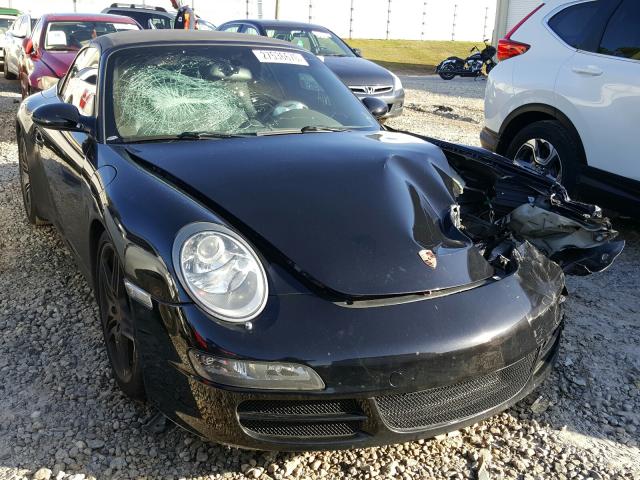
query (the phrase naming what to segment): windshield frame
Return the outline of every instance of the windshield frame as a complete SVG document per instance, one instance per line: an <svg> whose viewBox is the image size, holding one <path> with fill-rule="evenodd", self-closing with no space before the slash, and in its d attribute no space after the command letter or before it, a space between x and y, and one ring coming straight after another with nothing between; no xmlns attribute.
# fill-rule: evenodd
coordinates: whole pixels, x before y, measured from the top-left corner
<svg viewBox="0 0 640 480"><path fill-rule="evenodd" d="M102 137L105 144L112 144L125 145L129 143L145 143L145 137L121 137L116 125L113 98L114 76L114 56L126 50L139 50L139 45L129 45L116 48L106 52L101 61L99 80L99 91L103 92L100 96L99 103L100 115L103 119L101 129ZM307 60L313 62L318 62L323 68L327 68L321 60L307 50L293 46L272 44L267 43L215 41L201 41L197 42L151 43L144 43L144 49L173 47L177 48L200 47L238 47L250 49L270 49L305 55ZM346 91L350 94L372 121L370 126L352 127L348 130L357 130L371 132L380 132L383 128L377 120L347 87L340 82ZM249 133L244 137L240 131L230 137L259 138L263 135ZM157 137L146 137L150 141L158 142L164 139ZM166 141L180 140L173 135L167 135ZM294 134L292 130L281 134ZM108 104L107 99L111 100Z"/></svg>

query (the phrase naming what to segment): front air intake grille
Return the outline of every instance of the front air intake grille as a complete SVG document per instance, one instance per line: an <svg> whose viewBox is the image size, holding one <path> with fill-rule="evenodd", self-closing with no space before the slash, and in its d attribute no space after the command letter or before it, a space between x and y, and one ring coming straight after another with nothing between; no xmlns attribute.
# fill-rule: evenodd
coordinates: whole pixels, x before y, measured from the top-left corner
<svg viewBox="0 0 640 480"><path fill-rule="evenodd" d="M355 435L358 431L357 426L352 423L346 422L320 423L271 422L258 420L242 421L242 424L248 430L264 435L283 437L342 437Z"/></svg>
<svg viewBox="0 0 640 480"><path fill-rule="evenodd" d="M241 403L237 409L240 424L249 432L265 436L297 438L303 439L318 438L341 438L354 436L358 434L366 417L355 400L304 401L250 400Z"/></svg>
<svg viewBox="0 0 640 480"><path fill-rule="evenodd" d="M374 86L349 86L352 92L356 94L367 95L377 95L392 92L393 90L393 86L383 86L378 85Z"/></svg>
<svg viewBox="0 0 640 480"><path fill-rule="evenodd" d="M391 428L397 430L425 430L470 418L492 409L509 400L520 392L530 377L536 352L534 352L515 363L496 372L455 384L411 393L380 396L375 399L383 421Z"/></svg>
<svg viewBox="0 0 640 480"><path fill-rule="evenodd" d="M252 400L241 403L238 407L238 413L249 412L266 414L285 415L310 415L341 414L362 413L355 400L308 401L288 401L266 400Z"/></svg>

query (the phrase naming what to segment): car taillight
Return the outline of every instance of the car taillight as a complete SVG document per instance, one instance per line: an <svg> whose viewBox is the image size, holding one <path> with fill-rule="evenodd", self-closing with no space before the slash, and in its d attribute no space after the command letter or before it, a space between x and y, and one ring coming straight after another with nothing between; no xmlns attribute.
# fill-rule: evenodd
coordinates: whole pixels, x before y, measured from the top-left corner
<svg viewBox="0 0 640 480"><path fill-rule="evenodd" d="M503 61L525 53L531 47L528 44L511 40L511 37L526 21L543 7L546 3L542 3L527 15L508 32L504 38L499 40L497 54L498 60Z"/></svg>
<svg viewBox="0 0 640 480"><path fill-rule="evenodd" d="M530 47L530 45L524 43L518 42L504 38L504 39L499 40L498 44L497 55L498 60L503 61L510 58L520 55L526 52Z"/></svg>

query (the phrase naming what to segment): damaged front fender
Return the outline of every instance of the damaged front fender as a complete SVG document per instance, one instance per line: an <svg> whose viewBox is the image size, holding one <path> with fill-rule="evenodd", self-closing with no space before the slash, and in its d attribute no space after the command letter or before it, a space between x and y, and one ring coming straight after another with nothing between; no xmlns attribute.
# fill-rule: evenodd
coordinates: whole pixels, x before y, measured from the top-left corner
<svg viewBox="0 0 640 480"><path fill-rule="evenodd" d="M464 188L457 196L461 228L484 252L485 258L498 257L504 253L505 242L515 245L528 242L563 269L566 274L583 275L601 271L610 266L624 248L624 241L615 239L619 233L612 228L609 218L603 217L601 209L597 206L572 200L563 186L555 180L501 156L482 149L464 146L412 134L441 148L451 166L464 182Z"/></svg>

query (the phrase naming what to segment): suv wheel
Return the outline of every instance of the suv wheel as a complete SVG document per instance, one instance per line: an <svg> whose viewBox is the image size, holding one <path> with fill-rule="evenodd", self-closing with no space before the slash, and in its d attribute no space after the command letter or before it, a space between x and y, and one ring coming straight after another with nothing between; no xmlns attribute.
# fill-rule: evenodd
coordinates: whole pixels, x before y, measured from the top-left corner
<svg viewBox="0 0 640 480"><path fill-rule="evenodd" d="M506 156L512 159L517 163L527 166L554 178L559 182L563 184L569 193L575 192L581 162L579 142L572 133L559 122L554 120L546 120L530 124L517 133L511 141L506 152Z"/></svg>

